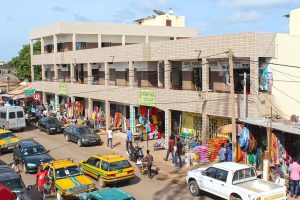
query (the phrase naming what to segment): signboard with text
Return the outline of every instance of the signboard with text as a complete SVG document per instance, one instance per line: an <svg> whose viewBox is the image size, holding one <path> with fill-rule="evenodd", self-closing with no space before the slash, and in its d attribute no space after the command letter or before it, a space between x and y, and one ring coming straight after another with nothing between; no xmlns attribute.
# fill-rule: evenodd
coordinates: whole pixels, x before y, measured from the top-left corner
<svg viewBox="0 0 300 200"><path fill-rule="evenodd" d="M154 91L150 90L140 90L139 93L139 105L148 106L155 107L156 102L155 93Z"/></svg>
<svg viewBox="0 0 300 200"><path fill-rule="evenodd" d="M68 89L67 84L63 83L60 84L59 93L63 95L67 95L68 93Z"/></svg>
<svg viewBox="0 0 300 200"><path fill-rule="evenodd" d="M35 94L36 90L35 92L35 89L27 89L23 91L25 92L24 93L25 97L30 97Z"/></svg>

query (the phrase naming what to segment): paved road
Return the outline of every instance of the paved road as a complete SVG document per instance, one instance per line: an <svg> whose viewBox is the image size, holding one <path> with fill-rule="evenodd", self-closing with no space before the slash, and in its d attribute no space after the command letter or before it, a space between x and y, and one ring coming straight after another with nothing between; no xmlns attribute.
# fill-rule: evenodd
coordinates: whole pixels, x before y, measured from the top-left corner
<svg viewBox="0 0 300 200"><path fill-rule="evenodd" d="M200 200L219 199L214 196L206 195L198 197L192 197L189 193L186 183L184 183L184 178L176 179L169 179L163 175L159 175L150 180L145 176L140 174L136 167L136 170L137 177L129 183L119 184L115 185L115 187L118 187L131 194L135 197L140 200L180 200L191 199ZM120 146L125 144L120 144L112 150L105 147L105 145L100 146L88 147L79 147L75 144L66 142L62 134L56 135L49 135L36 129L31 130L27 130L21 133L16 133L20 139L33 138L40 143L47 149L50 150L50 154L56 159L62 159L71 158L77 163L81 160L87 159L90 156L94 154L102 154L115 152L116 153L122 151L123 147L121 148ZM22 174L23 181L27 186L35 183L35 178L34 174ZM0 159L8 163L12 162L12 154L8 153L0 156ZM94 181L97 188L100 188L95 179Z"/></svg>

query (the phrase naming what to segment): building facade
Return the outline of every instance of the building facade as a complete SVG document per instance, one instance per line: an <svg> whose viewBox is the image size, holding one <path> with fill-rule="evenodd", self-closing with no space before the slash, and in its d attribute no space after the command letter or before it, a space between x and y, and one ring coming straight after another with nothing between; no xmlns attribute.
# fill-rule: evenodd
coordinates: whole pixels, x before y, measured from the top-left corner
<svg viewBox="0 0 300 200"><path fill-rule="evenodd" d="M32 73L33 87L38 91L43 92L45 101L49 95L54 98L56 109L62 98L66 97L74 101L79 98L84 100L85 115L90 117L96 102L101 102L105 111L106 127L110 126L111 109L118 109L111 104L124 106L121 110L130 121L131 128L135 128L136 108L141 107L141 99L143 92L150 93L153 98L150 106L155 107L164 113L164 138L168 137L174 129L173 120L178 119L175 113L180 113L180 116L198 116L193 118L197 127L200 139L204 142L215 134L217 127L222 125L229 124L231 115L229 67L227 51L231 48L234 54L235 104L236 118L241 119L245 117L262 117L270 115L270 108L272 103L269 90L261 90L260 86L265 84L260 77L260 66L268 65L275 59L280 62L277 44L278 33L245 33L203 37L198 37L195 29L182 27L147 26L118 24L61 23L34 29L30 32ZM244 72L249 76L246 82L246 106L243 102L243 88L242 81ZM41 41L41 54L34 54L32 46L35 41ZM42 67L42 80L35 80L33 73L36 67Z"/></svg>

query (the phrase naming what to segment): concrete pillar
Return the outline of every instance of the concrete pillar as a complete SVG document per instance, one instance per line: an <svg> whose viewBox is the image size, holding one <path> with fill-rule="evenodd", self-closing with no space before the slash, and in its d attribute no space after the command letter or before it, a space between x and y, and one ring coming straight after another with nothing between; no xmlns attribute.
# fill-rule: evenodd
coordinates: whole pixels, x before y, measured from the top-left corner
<svg viewBox="0 0 300 200"><path fill-rule="evenodd" d="M58 111L59 109L59 97L56 93L55 95L55 111Z"/></svg>
<svg viewBox="0 0 300 200"><path fill-rule="evenodd" d="M133 61L129 61L129 86L132 87L134 86L134 81L135 79L134 74L135 76L134 71L134 65Z"/></svg>
<svg viewBox="0 0 300 200"><path fill-rule="evenodd" d="M209 64L207 59L206 58L202 58L202 91L208 91L209 89Z"/></svg>
<svg viewBox="0 0 300 200"><path fill-rule="evenodd" d="M53 37L53 43L54 49L54 53L57 53L57 35L54 34Z"/></svg>
<svg viewBox="0 0 300 200"><path fill-rule="evenodd" d="M171 68L172 70L171 62L169 60L165 60L164 63L164 85L165 89L170 89L171 87L170 76L171 78Z"/></svg>
<svg viewBox="0 0 300 200"><path fill-rule="evenodd" d="M54 64L54 82L58 82L59 81L58 78L58 65Z"/></svg>
<svg viewBox="0 0 300 200"><path fill-rule="evenodd" d="M98 34L98 48L101 48L102 46L102 38L101 34Z"/></svg>
<svg viewBox="0 0 300 200"><path fill-rule="evenodd" d="M42 73L41 71L42 75L42 81L45 81L46 79L46 75L45 77L46 73L45 75L46 72L45 67L46 69L45 65L44 66L42 63L41 68Z"/></svg>
<svg viewBox="0 0 300 200"><path fill-rule="evenodd" d="M257 57L250 57L250 88L250 93L253 94L258 95L259 87L259 58Z"/></svg>
<svg viewBox="0 0 300 200"><path fill-rule="evenodd" d="M35 66L31 65L31 80L33 83L34 79L34 67Z"/></svg>
<svg viewBox="0 0 300 200"><path fill-rule="evenodd" d="M88 112L87 116L90 120L91 119L93 111L93 100L90 98L88 98Z"/></svg>
<svg viewBox="0 0 300 200"><path fill-rule="evenodd" d="M105 117L106 125L106 129L107 131L110 126L110 103L107 99L105 102Z"/></svg>
<svg viewBox="0 0 300 200"><path fill-rule="evenodd" d="M177 37L174 37L174 40L177 40Z"/></svg>
<svg viewBox="0 0 300 200"><path fill-rule="evenodd" d="M44 54L44 45L45 47L44 43L44 39L45 38L41 37L41 54Z"/></svg>
<svg viewBox="0 0 300 200"><path fill-rule="evenodd" d="M92 67L91 63L87 63L88 77L88 84L91 85L92 83L93 78L92 75Z"/></svg>
<svg viewBox="0 0 300 200"><path fill-rule="evenodd" d="M157 63L157 74L158 88L163 88L162 75L163 75L162 70L161 63L159 60Z"/></svg>
<svg viewBox="0 0 300 200"><path fill-rule="evenodd" d="M122 46L125 46L126 42L125 40L127 40L125 38L127 37L124 35L122 35Z"/></svg>
<svg viewBox="0 0 300 200"><path fill-rule="evenodd" d="M76 82L75 81L75 65L72 63L70 63L70 74L71 78L70 76L71 82L72 83Z"/></svg>
<svg viewBox="0 0 300 200"><path fill-rule="evenodd" d="M34 41L30 40L30 55L33 55L33 42Z"/></svg>
<svg viewBox="0 0 300 200"><path fill-rule="evenodd" d="M149 42L149 35L146 35L145 38L145 43L148 44Z"/></svg>
<svg viewBox="0 0 300 200"><path fill-rule="evenodd" d="M205 143L206 145L206 143L209 139L209 132L208 130L209 120L208 116L205 111L202 114L202 133L201 138L203 146Z"/></svg>
<svg viewBox="0 0 300 200"><path fill-rule="evenodd" d="M42 92L43 105L46 105L47 101L46 96L47 98L47 96L46 92Z"/></svg>
<svg viewBox="0 0 300 200"><path fill-rule="evenodd" d="M134 133L136 132L136 126L135 117L136 119L135 112L135 107L132 105L130 105L130 128L133 134Z"/></svg>
<svg viewBox="0 0 300 200"><path fill-rule="evenodd" d="M72 50L75 51L76 51L76 34L73 33L72 38Z"/></svg>
<svg viewBox="0 0 300 200"><path fill-rule="evenodd" d="M165 146L166 150L168 147L168 143L169 137L171 134L171 111L168 109L166 109L165 112Z"/></svg>
<svg viewBox="0 0 300 200"><path fill-rule="evenodd" d="M105 62L104 66L105 70L105 85L108 86L109 84L109 80L110 76L109 71L109 67L108 62Z"/></svg>

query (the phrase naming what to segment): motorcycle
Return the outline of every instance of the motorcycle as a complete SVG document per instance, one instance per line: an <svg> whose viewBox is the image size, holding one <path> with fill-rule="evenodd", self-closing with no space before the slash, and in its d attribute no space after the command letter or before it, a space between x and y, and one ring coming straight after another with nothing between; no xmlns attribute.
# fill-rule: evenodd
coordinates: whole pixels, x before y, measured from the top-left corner
<svg viewBox="0 0 300 200"><path fill-rule="evenodd" d="M142 162L143 158L144 157L142 148L144 147L140 147L138 144L134 147L135 146L130 146L128 151L129 155L129 158L130 160L138 163L138 162Z"/></svg>

